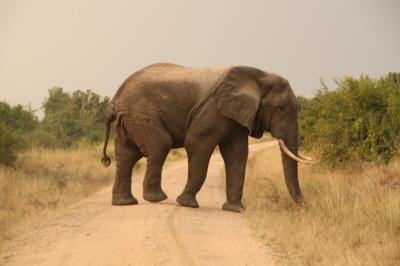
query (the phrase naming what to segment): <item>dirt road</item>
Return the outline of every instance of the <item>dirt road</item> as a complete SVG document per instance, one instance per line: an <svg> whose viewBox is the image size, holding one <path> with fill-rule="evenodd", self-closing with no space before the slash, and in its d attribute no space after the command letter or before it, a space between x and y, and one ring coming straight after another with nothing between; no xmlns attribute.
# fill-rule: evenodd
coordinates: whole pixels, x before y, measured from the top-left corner
<svg viewBox="0 0 400 266"><path fill-rule="evenodd" d="M143 176L134 174L133 192L141 204L135 206L114 207L110 205L111 187L106 188L93 196L61 211L41 223L40 227L14 241L0 256L0 264L11 265L272 265L273 261L266 247L257 242L242 215L220 210L225 200L225 182L219 175L223 165L220 154L212 156L206 181L198 195L199 209L184 208L177 205L175 200L185 186L187 171L187 161L183 160L170 164L163 170L163 187L169 197L166 201L156 204L141 200L141 184ZM251 144L250 152L272 146L274 142Z"/></svg>

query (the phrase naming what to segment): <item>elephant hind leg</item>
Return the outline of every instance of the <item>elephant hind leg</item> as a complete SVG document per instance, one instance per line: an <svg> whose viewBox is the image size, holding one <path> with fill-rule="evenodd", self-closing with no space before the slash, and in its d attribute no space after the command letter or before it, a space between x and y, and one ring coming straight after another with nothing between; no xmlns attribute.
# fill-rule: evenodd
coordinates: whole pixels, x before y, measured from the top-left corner
<svg viewBox="0 0 400 266"><path fill-rule="evenodd" d="M168 154L172 146L172 140L170 141L166 141L163 143L158 143L158 145L154 147L149 147L149 152L147 160L147 164L146 173L143 182L143 198L148 201L153 202L158 202L167 199L166 193L162 190L161 185L162 168Z"/></svg>
<svg viewBox="0 0 400 266"><path fill-rule="evenodd" d="M143 150L147 159L147 166L145 176L143 182L143 198L148 201L153 202L158 202L167 199L167 196L161 187L162 167L171 148L173 143L172 139L168 132L160 125L154 125L148 126L150 125L145 125L138 130L135 130L134 134L134 138L141 150Z"/></svg>
<svg viewBox="0 0 400 266"><path fill-rule="evenodd" d="M131 192L132 170L133 167L143 156L139 149L135 144L131 143L126 143L118 138L116 138L115 143L116 165L116 175L113 188L112 199L112 205L133 205L138 203L137 199L133 196Z"/></svg>
<svg viewBox="0 0 400 266"><path fill-rule="evenodd" d="M130 117L126 117L123 122L125 131L126 131L129 137L137 146L145 157L147 157L147 166L145 176L143 182L143 198L148 201L153 202L158 202L167 198L167 196L161 187L161 177L163 164L173 144L171 136L157 120L142 119L138 116L134 116Z"/></svg>

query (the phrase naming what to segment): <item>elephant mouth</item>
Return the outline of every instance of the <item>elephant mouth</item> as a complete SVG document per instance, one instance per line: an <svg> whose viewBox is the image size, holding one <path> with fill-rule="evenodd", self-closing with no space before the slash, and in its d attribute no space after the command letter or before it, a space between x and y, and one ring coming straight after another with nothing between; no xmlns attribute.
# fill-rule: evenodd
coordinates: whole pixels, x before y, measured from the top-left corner
<svg viewBox="0 0 400 266"><path fill-rule="evenodd" d="M287 156L296 161L300 163L309 164L314 164L318 162L309 157L302 155L299 154L298 156L292 153L285 143L282 139L278 138L278 142L281 149Z"/></svg>

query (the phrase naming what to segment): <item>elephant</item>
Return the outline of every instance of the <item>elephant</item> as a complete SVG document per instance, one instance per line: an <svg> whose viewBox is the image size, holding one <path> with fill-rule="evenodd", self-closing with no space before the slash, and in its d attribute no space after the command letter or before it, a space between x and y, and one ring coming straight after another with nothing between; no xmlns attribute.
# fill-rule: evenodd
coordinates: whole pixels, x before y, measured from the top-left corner
<svg viewBox="0 0 400 266"><path fill-rule="evenodd" d="M106 114L106 124L102 163L106 166L110 165L111 161L106 152L111 126L115 133L115 146L116 174L112 192L112 205L131 205L138 204L137 199L132 195L131 188L132 169L136 162L143 157L147 157L147 166L143 183L143 199L152 202L158 202L166 199L168 195L161 189L161 177L163 165L170 149L184 147L188 158L188 179L182 193L176 199L180 206L199 208L196 197L206 178L209 161L214 149L218 146L225 165L226 177L226 201L222 207L223 211L244 212L242 201L246 165L248 157L248 137L261 138L264 132L270 132L273 137L278 139L281 150L284 177L288 191L295 203L305 204L298 180L298 162L309 163L311 159L298 154L298 104L294 93L288 81L277 74L246 66L237 66L206 68L191 68L169 63L160 63L147 66L137 71L124 81L110 102Z"/></svg>

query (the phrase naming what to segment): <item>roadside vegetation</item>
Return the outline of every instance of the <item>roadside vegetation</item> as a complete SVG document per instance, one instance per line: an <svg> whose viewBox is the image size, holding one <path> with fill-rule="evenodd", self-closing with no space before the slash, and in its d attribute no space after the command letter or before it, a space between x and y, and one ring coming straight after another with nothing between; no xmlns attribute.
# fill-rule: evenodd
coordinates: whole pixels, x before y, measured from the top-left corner
<svg viewBox="0 0 400 266"><path fill-rule="evenodd" d="M109 99L98 95L91 91L76 91L72 94L65 92L62 88L56 87L49 90L49 94L43 103L44 116L41 121L29 106L12 106L5 102L0 100L0 245L15 235L16 225L23 221L27 221L43 215L48 211L69 205L92 194L101 188L111 183L114 173L113 167L103 168L100 164L100 157L101 151L99 145L103 135L103 118Z"/></svg>
<svg viewBox="0 0 400 266"><path fill-rule="evenodd" d="M251 157L247 168L244 201L246 208L245 216L263 242L273 250L279 264L287 265L400 265L400 160L396 159L391 161L387 166L374 163L362 163L354 164L352 168L342 169L333 169L327 165L306 166L300 165L299 175L301 187L305 198L308 204L308 208L304 209L293 203L287 191L283 178L279 146L262 151Z"/></svg>
<svg viewBox="0 0 400 266"><path fill-rule="evenodd" d="M14 168L6 167L0 167L0 245L17 234L16 230L21 228L15 226L22 221L25 221L41 217L49 211L67 206L79 200L92 194L104 186L111 184L114 173L114 167L105 168L100 166L99 159L99 155L101 151L100 147L95 147L82 144L68 150L58 149L51 149L37 148L28 150L19 155Z"/></svg>
<svg viewBox="0 0 400 266"><path fill-rule="evenodd" d="M108 97L102 97L89 90L68 93L59 87L53 87L43 103L44 117L40 120L29 106L12 106L6 102L0 100L0 247L26 227L27 228L53 210L65 207L93 194L103 188L112 184L115 172L115 163L105 169L100 162L103 136L104 132L104 115L109 101ZM184 149L173 149L167 159L167 163L187 157ZM141 171L146 164L144 158L136 164L136 170ZM113 162L113 144L111 140L108 150Z"/></svg>
<svg viewBox="0 0 400 266"><path fill-rule="evenodd" d="M336 90L330 90L325 86L311 99L299 98L300 108L301 148L321 159L321 163L311 166L299 165L300 184L305 198L308 204L308 208L301 208L292 202L286 188L283 177L279 147L261 151L250 158L246 174L246 183L244 200L247 208L246 216L259 237L273 250L278 262L285 265L399 265L400 261L400 88L400 74L391 73L381 78L374 79L364 76L357 79L349 77L336 81L337 86Z"/></svg>
<svg viewBox="0 0 400 266"><path fill-rule="evenodd" d="M104 115L109 102L109 98L100 96L90 90L84 91L76 91L71 94L66 92L61 87L55 87L49 90L49 93L43 103L44 117L40 121L33 110L28 106L17 105L13 107L4 101L0 101L0 165L10 166L13 167L17 159L19 153L34 147L40 147L53 149L58 148L66 149L71 147L82 141L95 144L99 142L102 138L104 133L103 126Z"/></svg>
<svg viewBox="0 0 400 266"><path fill-rule="evenodd" d="M358 79L350 77L336 80L336 86L335 90L330 90L323 83L321 88L313 99L299 97L300 109L300 119L301 145L304 149L318 153L323 161L331 165L341 167L358 161L381 162L386 164L400 155L400 73L391 73L378 79L373 79L363 75Z"/></svg>

